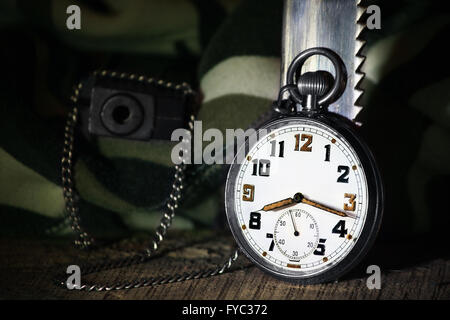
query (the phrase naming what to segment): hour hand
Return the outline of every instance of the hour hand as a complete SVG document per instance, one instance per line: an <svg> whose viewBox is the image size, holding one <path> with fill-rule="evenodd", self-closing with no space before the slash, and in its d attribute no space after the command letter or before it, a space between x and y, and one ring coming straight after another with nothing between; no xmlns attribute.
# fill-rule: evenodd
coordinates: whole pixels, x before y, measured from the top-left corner
<svg viewBox="0 0 450 320"><path fill-rule="evenodd" d="M288 198L282 200L265 205L261 210L266 211L277 210L295 205L297 202L292 198Z"/></svg>

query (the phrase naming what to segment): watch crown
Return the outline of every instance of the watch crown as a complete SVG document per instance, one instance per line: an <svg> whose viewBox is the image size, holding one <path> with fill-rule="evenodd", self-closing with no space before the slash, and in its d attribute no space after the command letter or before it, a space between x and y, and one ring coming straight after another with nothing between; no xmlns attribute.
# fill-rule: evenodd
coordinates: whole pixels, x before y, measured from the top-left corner
<svg viewBox="0 0 450 320"><path fill-rule="evenodd" d="M327 71L318 71L314 72L308 72L301 75L298 80L297 85L300 94L304 96L311 95L315 96L320 97L324 95L329 91L332 84L334 80L333 76Z"/></svg>
<svg viewBox="0 0 450 320"><path fill-rule="evenodd" d="M314 72L308 72L301 75L298 79L297 84L297 88L300 95L304 97L303 102L303 107L309 110L316 109L318 105L317 101L322 97L329 92L334 80L333 76L327 71L316 71Z"/></svg>

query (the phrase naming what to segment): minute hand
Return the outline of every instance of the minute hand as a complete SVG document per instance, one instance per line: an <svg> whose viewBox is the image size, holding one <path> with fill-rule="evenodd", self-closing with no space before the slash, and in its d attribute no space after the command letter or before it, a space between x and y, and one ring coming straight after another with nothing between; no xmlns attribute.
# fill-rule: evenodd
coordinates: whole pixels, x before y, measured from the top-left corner
<svg viewBox="0 0 450 320"><path fill-rule="evenodd" d="M345 212L334 209L314 201L308 199L304 197L302 193L297 193L294 197L297 201L320 209L343 217L352 217L346 213Z"/></svg>

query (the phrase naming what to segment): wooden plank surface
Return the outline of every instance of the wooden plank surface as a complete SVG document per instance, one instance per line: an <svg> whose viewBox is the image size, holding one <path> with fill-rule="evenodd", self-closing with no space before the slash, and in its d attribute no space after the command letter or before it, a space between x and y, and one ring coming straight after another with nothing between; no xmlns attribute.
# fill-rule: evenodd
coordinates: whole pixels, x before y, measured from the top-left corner
<svg viewBox="0 0 450 320"><path fill-rule="evenodd" d="M245 257L241 256L234 270L226 274L209 278L129 290L102 292L85 292L61 288L55 285L54 278L70 264L80 265L82 274L84 261L95 262L125 257L145 246L146 242L138 238L122 241L111 248L105 248L90 252L81 251L73 247L68 239L0 239L0 298L19 299L450 299L450 261L440 248L434 252L425 254L421 247L427 248L427 244L420 240L394 244L390 243L378 244L359 267L339 282L319 285L303 286L287 283L273 278L253 266ZM196 233L174 233L162 248L161 256L144 263L117 269L106 270L96 274L82 276L82 283L92 282L109 283L144 277L151 277L195 270L211 267L224 260L232 251L234 246L233 241L229 236L206 232ZM366 285L368 275L364 272L369 264L378 264L382 271L381 290L369 290Z"/></svg>

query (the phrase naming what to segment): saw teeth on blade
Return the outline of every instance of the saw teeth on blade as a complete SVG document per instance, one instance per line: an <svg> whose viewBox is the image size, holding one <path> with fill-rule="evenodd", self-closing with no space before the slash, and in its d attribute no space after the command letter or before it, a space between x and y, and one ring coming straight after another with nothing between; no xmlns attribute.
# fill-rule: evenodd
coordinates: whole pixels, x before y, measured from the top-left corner
<svg viewBox="0 0 450 320"><path fill-rule="evenodd" d="M357 71L355 74L355 88L357 89L362 81L364 79L365 75L364 73L360 72Z"/></svg>
<svg viewBox="0 0 450 320"><path fill-rule="evenodd" d="M357 115L358 113L363 107L358 104L358 101L361 97L364 92L363 90L354 88L354 93L355 91L354 100L354 106L355 108L359 108L359 111L355 114Z"/></svg>
<svg viewBox="0 0 450 320"><path fill-rule="evenodd" d="M365 21L360 21L366 11L367 8L360 5L361 0L356 0L357 10L357 15L355 23L356 23L357 27L355 39L356 44L355 47L355 61L354 68L355 66L354 75L355 79L354 84L355 85L354 90L353 112L352 117L353 121L355 121L357 116L363 107L359 105L359 101L361 97L364 92L360 87L361 83L365 76L361 69L366 57L361 54L362 50L366 42L360 38L361 34L366 27ZM362 125L359 121L357 124Z"/></svg>
<svg viewBox="0 0 450 320"><path fill-rule="evenodd" d="M356 22L358 22L361 18L362 16L365 12L367 8L361 5L361 0L356 0L357 12Z"/></svg>

